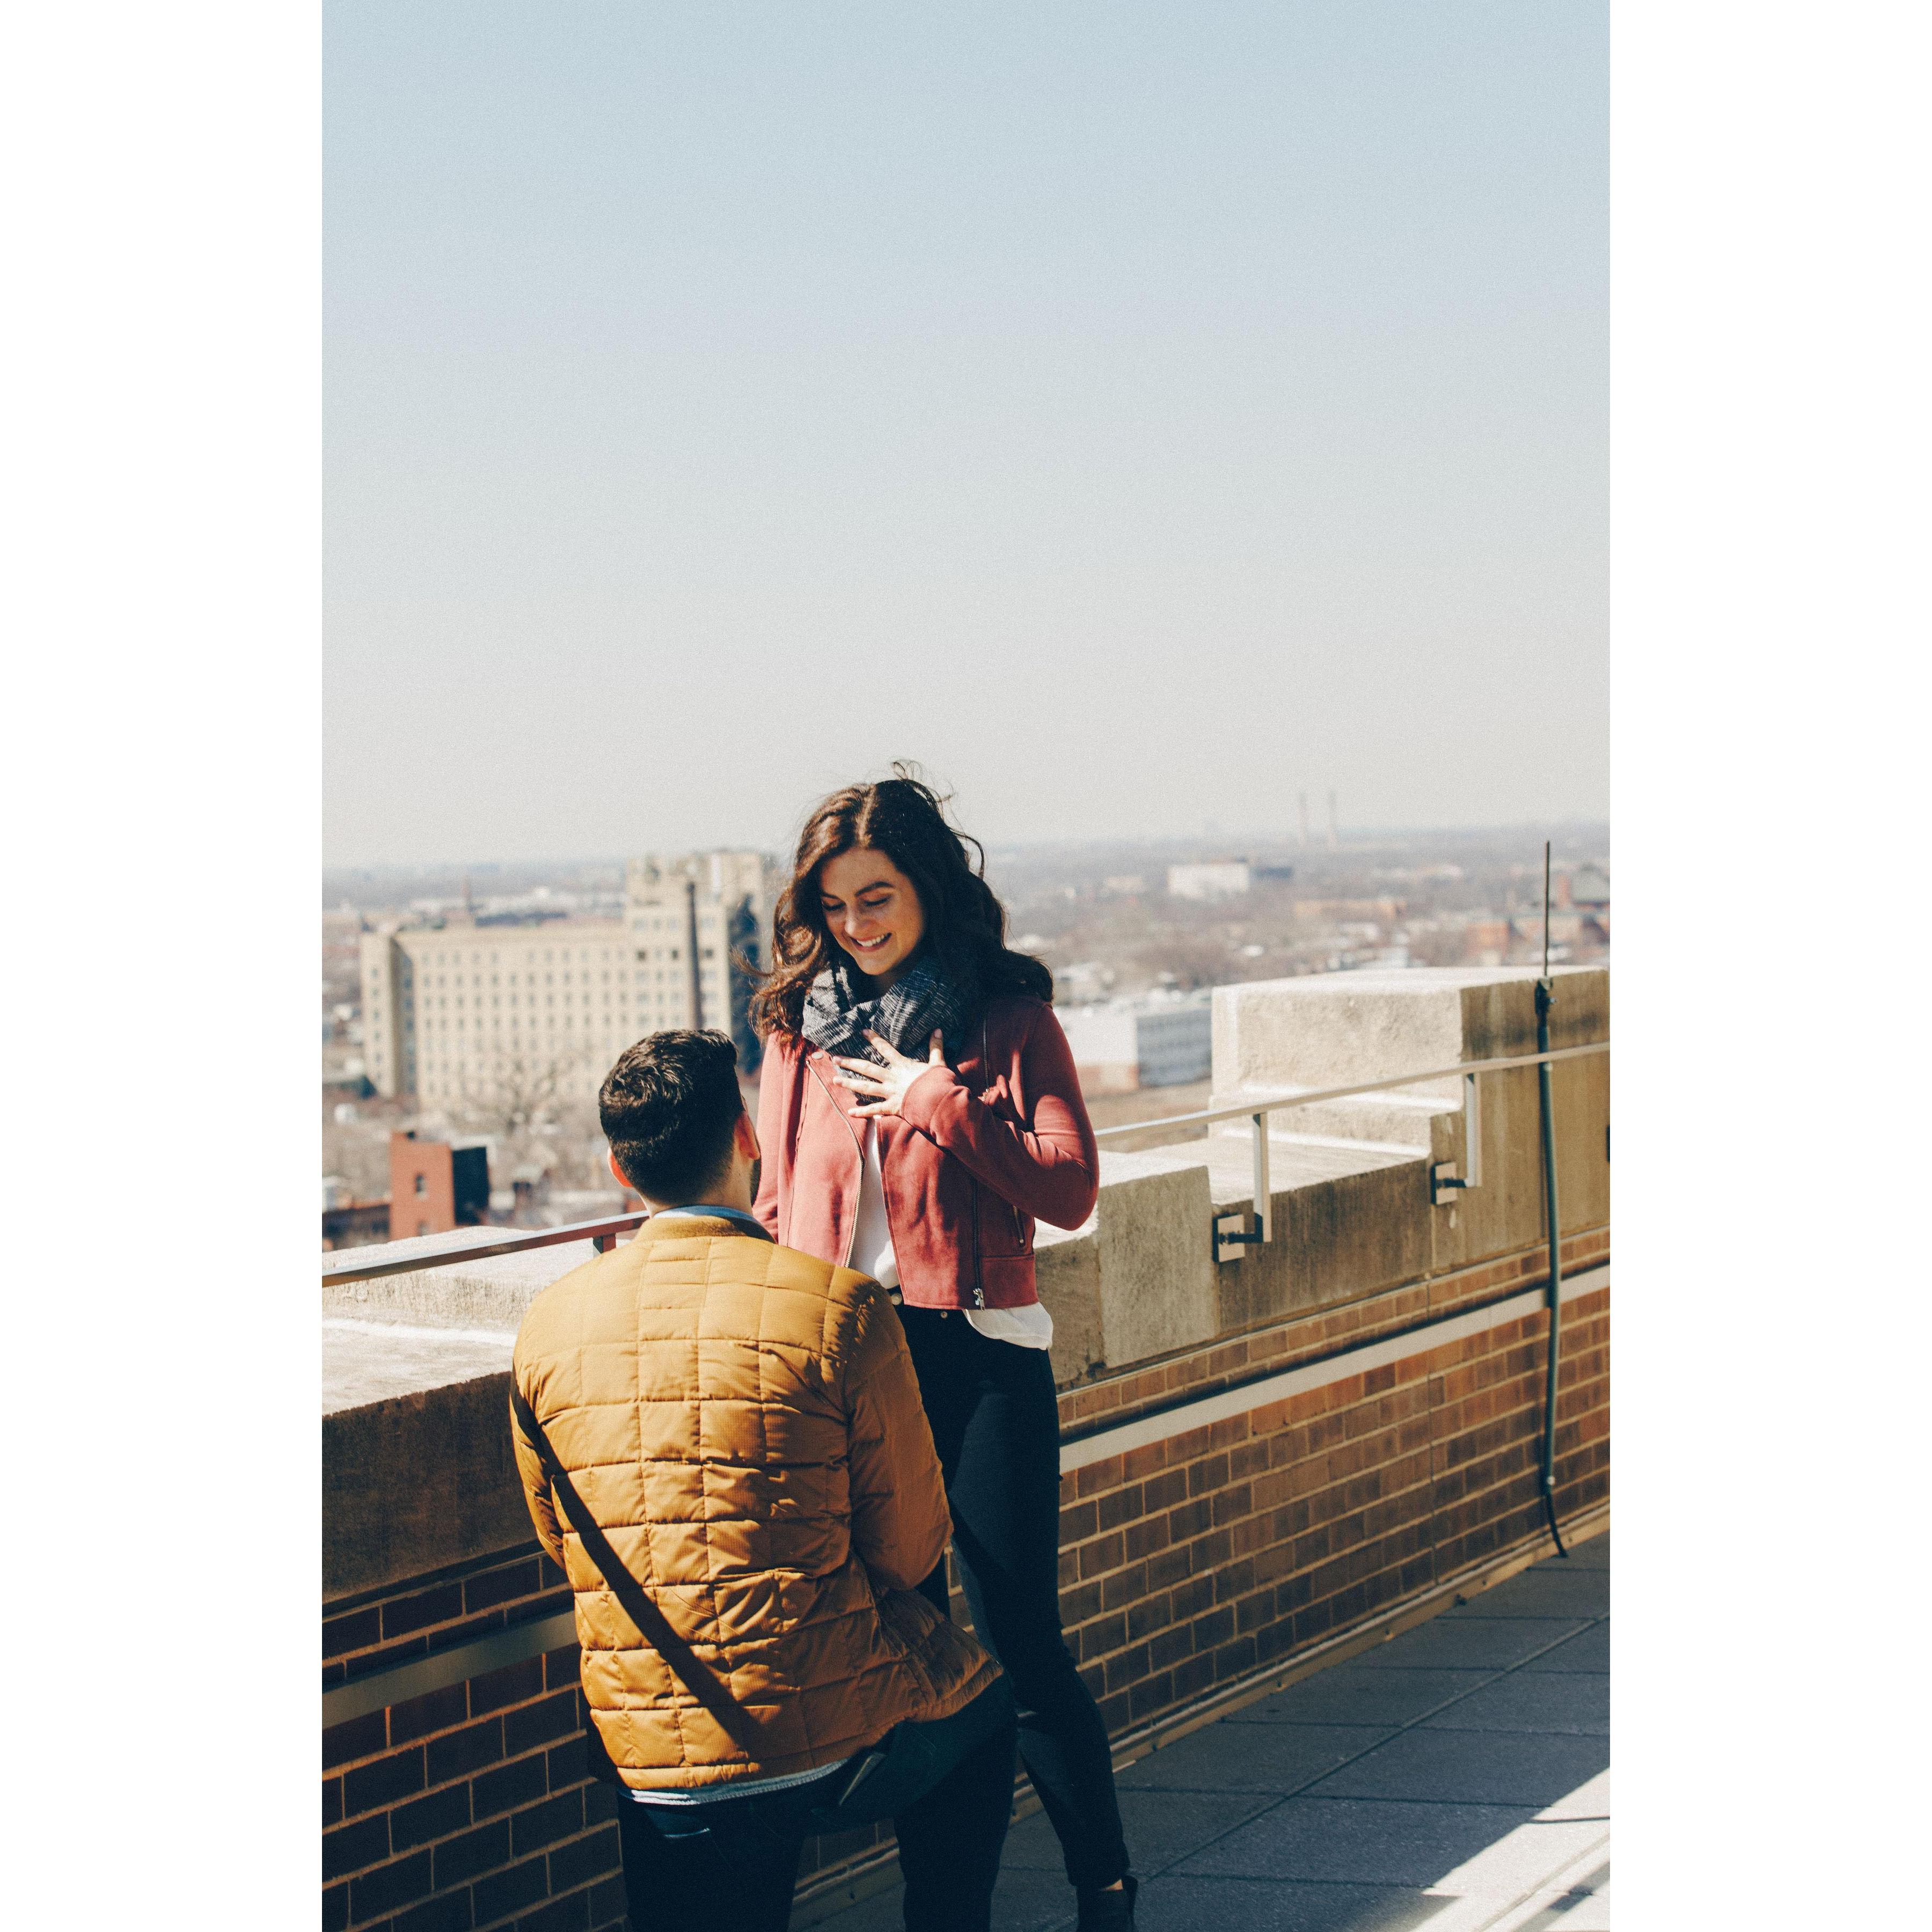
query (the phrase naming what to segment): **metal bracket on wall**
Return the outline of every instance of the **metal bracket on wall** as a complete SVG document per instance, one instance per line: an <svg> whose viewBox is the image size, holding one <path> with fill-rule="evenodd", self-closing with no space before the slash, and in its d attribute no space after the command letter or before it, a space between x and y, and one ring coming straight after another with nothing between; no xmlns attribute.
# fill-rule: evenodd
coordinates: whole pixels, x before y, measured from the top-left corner
<svg viewBox="0 0 1932 1932"><path fill-rule="evenodd" d="M1217 1264L1239 1259L1246 1247L1268 1243L1273 1238L1267 1112L1252 1114L1254 1204L1252 1216L1245 1209L1216 1213L1210 1218L1210 1238L1214 1258Z"/></svg>
<svg viewBox="0 0 1932 1932"><path fill-rule="evenodd" d="M1457 1192L1479 1187L1481 1184L1481 1130L1480 1105L1480 1083L1475 1073L1464 1075L1464 1138L1466 1161L1462 1166L1454 1162L1433 1163L1430 1170L1432 1206L1453 1205Z"/></svg>

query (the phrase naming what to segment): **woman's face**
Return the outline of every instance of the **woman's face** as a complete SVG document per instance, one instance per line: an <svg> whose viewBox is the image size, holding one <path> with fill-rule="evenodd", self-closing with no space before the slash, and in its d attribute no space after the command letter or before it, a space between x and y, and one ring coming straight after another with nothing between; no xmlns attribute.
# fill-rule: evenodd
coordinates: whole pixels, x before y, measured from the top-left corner
<svg viewBox="0 0 1932 1932"><path fill-rule="evenodd" d="M826 928L861 971L885 988L890 986L908 963L924 934L924 916L915 886L886 854L860 846L826 860L819 869L819 891Z"/></svg>

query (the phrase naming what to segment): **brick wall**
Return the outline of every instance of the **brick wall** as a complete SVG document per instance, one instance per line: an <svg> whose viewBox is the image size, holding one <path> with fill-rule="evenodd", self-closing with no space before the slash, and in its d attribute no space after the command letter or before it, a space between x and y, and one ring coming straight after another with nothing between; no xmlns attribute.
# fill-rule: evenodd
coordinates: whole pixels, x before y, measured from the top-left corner
<svg viewBox="0 0 1932 1932"><path fill-rule="evenodd" d="M1084 1676L1116 1736L1278 1660L1543 1532L1539 1474L1546 1316L1541 1313L1070 1472L1062 1478L1062 1617ZM1565 1305L1556 1442L1558 1513L1571 1516L1604 1502L1608 1495L1608 1288ZM1288 1365L1336 1346L1315 1340L1331 1316L1255 1338ZM1198 1363L1208 1381L1214 1352L1204 1352ZM1373 1319L1371 1304L1348 1313Z"/></svg>
<svg viewBox="0 0 1932 1932"><path fill-rule="evenodd" d="M390 1136L391 1238L398 1239L453 1230L457 1224L452 1150L446 1143L418 1139L413 1131L397 1132Z"/></svg>
<svg viewBox="0 0 1932 1932"><path fill-rule="evenodd" d="M1136 1729L1543 1533L1538 1479L1546 1316L1541 1312L1067 1472L1062 1483L1062 1605L1070 1643L1114 1735ZM592 1932L624 1922L613 1801L584 1774L574 1647L344 1724L324 1734L324 1930ZM1542 1279L1540 1250L1258 1330L1062 1394L1062 1424L1069 1440L1519 1293ZM330 1605L324 1627L326 1684L568 1606L560 1574L531 1546L372 1598ZM1559 1510L1570 1517L1608 1496L1608 1287L1565 1304L1557 1438ZM886 1841L881 1828L807 1846L808 1876ZM1565 1242L1566 1272L1607 1258L1607 1233L1597 1230Z"/></svg>
<svg viewBox="0 0 1932 1932"><path fill-rule="evenodd" d="M577 1648L572 1646L323 1731L323 1930L380 1927L386 1932L452 1932L514 1925L525 1932L590 1932L624 1924L614 1801L584 1771ZM532 1544L523 1551L369 1600L331 1606L324 1624L325 1686L569 1606L561 1572Z"/></svg>

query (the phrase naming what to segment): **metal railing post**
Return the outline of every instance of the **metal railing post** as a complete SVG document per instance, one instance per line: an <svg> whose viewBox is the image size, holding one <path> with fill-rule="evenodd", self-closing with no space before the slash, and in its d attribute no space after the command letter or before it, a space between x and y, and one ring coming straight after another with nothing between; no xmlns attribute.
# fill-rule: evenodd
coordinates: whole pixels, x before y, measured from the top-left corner
<svg viewBox="0 0 1932 1932"><path fill-rule="evenodd" d="M1271 1196L1269 1168L1268 1116L1265 1110L1252 1115L1252 1149L1256 1234L1262 1243L1272 1240Z"/></svg>

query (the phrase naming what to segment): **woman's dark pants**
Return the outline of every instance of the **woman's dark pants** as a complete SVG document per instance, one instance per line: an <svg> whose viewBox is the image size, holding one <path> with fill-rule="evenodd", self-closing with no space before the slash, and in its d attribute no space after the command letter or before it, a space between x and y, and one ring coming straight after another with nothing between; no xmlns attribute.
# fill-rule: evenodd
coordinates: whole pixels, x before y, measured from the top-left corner
<svg viewBox="0 0 1932 1932"><path fill-rule="evenodd" d="M1106 1726L1062 1637L1058 1603L1059 1444L1057 1407L1049 1353L982 1336L961 1313L903 1306L900 1311L942 1468L954 1522L953 1548L976 1632L1004 1666L1019 1707L1019 1753L1061 1844L1068 1878L1078 1889L1105 1888L1126 1876L1130 1862L1121 1829ZM944 1562L921 1588L943 1612L949 1608Z"/></svg>
<svg viewBox="0 0 1932 1932"><path fill-rule="evenodd" d="M823 1782L763 1796L675 1809L625 1801L620 1804L620 1843L632 1932L786 1932L803 1840L814 1828L810 1811L849 1775L842 1765ZM1015 1737L1010 1721L970 1752L938 1785L894 1820L905 1882L904 1923L908 1932L990 1932L992 1898L1012 1804Z"/></svg>

